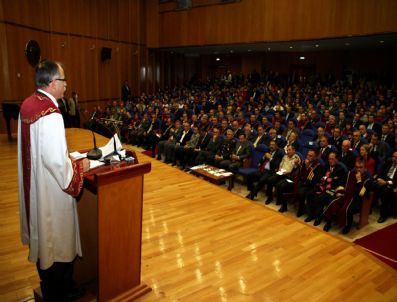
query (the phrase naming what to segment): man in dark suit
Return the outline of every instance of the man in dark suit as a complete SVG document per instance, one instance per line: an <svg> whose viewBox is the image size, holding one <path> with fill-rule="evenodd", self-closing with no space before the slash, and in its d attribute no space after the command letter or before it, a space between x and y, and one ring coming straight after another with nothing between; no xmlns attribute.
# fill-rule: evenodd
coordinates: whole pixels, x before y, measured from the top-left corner
<svg viewBox="0 0 397 302"><path fill-rule="evenodd" d="M361 135L360 131L356 130L353 133L351 144L351 147L352 149L357 151L358 153L360 150L360 148L363 144L361 140Z"/></svg>
<svg viewBox="0 0 397 302"><path fill-rule="evenodd" d="M220 167L227 170L234 172L238 170L239 168L243 166L243 161L251 156L251 147L250 142L247 141L245 134L240 134L239 138L239 142L236 145L230 157L230 159L222 160L220 163Z"/></svg>
<svg viewBox="0 0 397 302"><path fill-rule="evenodd" d="M382 127L380 123L374 121L375 116L373 114L369 114L368 117L368 121L366 125L367 130L371 130L377 133L377 134L381 134Z"/></svg>
<svg viewBox="0 0 397 302"><path fill-rule="evenodd" d="M381 204L380 211L380 216L377 223L382 223L387 220L389 216L397 212L397 161L397 150L394 150L392 157L389 161L385 163L380 172L378 176L375 180L374 190L380 193Z"/></svg>
<svg viewBox="0 0 397 302"><path fill-rule="evenodd" d="M200 134L200 136L198 142L196 146L193 150L187 150L186 155L186 159L193 163L196 163L196 159L198 155L201 150L205 150L211 139L211 135L203 128L199 130ZM214 130L218 131L219 134L219 130L215 128Z"/></svg>
<svg viewBox="0 0 397 302"><path fill-rule="evenodd" d="M329 153L332 151L332 148L330 144L329 146L328 139L325 135L319 138L319 156L323 161L327 161Z"/></svg>
<svg viewBox="0 0 397 302"><path fill-rule="evenodd" d="M315 193L307 197L307 208L308 216L305 220L305 222L310 222L315 218L314 226L316 226L320 224L322 220L324 206L329 204L334 198L338 197L338 191L343 190L345 185L346 177L346 172L340 164L339 166L336 152L330 152L328 159L328 163L325 168L325 173L319 182L316 188Z"/></svg>
<svg viewBox="0 0 397 302"><path fill-rule="evenodd" d="M334 146L335 146L339 153L341 150L343 139L343 138L341 135L341 128L338 126L333 129L333 134L331 138L329 139L329 143Z"/></svg>
<svg viewBox="0 0 397 302"><path fill-rule="evenodd" d="M371 136L371 140L369 146L369 155L374 159L375 159L376 163L383 162L387 162L385 161L389 158L390 152L390 148L387 143L380 141L380 139L379 134L375 133Z"/></svg>
<svg viewBox="0 0 397 302"><path fill-rule="evenodd" d="M218 149L221 142L220 137L220 131L217 127L212 130L212 136L209 141L205 146L201 146L195 159L195 165L199 165L204 163L213 164L215 155Z"/></svg>
<svg viewBox="0 0 397 302"><path fill-rule="evenodd" d="M266 134L264 129L262 125L258 125L257 130L257 135L253 141L253 145L255 149L259 144L264 144L266 136Z"/></svg>
<svg viewBox="0 0 397 302"><path fill-rule="evenodd" d="M315 188L320 179L323 175L323 168L320 163L317 157L317 153L315 149L310 149L307 153L305 160L301 163L298 176L299 188L297 194L298 208L297 217L304 215L305 203L307 196L314 194ZM283 193L291 192L294 187L294 182L290 181L286 181L282 183L277 185L278 200L282 205L279 210L279 212L283 212L287 211L287 200L283 199L282 196Z"/></svg>
<svg viewBox="0 0 397 302"><path fill-rule="evenodd" d="M260 165L258 171L253 174L247 176L247 189L251 192L246 196L252 200L256 197L257 193L262 189L266 182L268 178L274 174L279 167L280 164L284 155L284 152L278 148L277 142L274 140L269 143L269 152L265 153L261 160ZM254 181L257 181L257 183L254 187Z"/></svg>
<svg viewBox="0 0 397 302"><path fill-rule="evenodd" d="M218 167L220 167L220 163L225 160L229 160L230 159L236 144L235 140L233 138L233 132L231 129L227 129L226 139L221 142L217 151L214 157L214 165Z"/></svg>
<svg viewBox="0 0 397 302"><path fill-rule="evenodd" d="M391 149L394 149L395 145L395 142L394 135L391 133L390 128L388 124L384 124L382 127L381 141L387 143Z"/></svg>
<svg viewBox="0 0 397 302"><path fill-rule="evenodd" d="M165 150L166 159L166 163L171 163L175 166L175 148L181 146L183 147L189 141L193 131L192 130L189 122L185 121L183 124L183 130L181 136L174 142L176 143L167 144Z"/></svg>
<svg viewBox="0 0 397 302"><path fill-rule="evenodd" d="M342 143L341 150L339 154L339 161L345 165L349 171L353 169L356 158L356 156L352 149L350 148L351 146L351 144L349 140L344 140Z"/></svg>

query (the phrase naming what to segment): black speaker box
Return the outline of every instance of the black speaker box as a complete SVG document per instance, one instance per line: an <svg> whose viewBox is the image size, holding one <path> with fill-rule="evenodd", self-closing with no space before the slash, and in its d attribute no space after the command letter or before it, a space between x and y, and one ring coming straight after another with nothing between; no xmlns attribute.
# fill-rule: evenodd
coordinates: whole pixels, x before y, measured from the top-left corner
<svg viewBox="0 0 397 302"><path fill-rule="evenodd" d="M111 58L112 49L111 48L103 47L101 50L101 61L103 61L110 60Z"/></svg>

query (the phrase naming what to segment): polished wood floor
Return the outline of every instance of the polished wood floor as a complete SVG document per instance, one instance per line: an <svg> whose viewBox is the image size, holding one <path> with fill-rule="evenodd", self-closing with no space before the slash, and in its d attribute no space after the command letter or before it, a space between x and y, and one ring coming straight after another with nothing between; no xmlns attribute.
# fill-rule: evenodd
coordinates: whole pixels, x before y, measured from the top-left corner
<svg viewBox="0 0 397 302"><path fill-rule="evenodd" d="M142 247L142 279L154 290L138 301L335 301L397 301L397 272L388 267L359 247L345 240L323 232L298 220L261 206L223 188L208 183L196 177L138 153L139 161L152 161L152 172L145 177ZM16 141L9 143L3 134L0 138L1 165L0 184L0 301L20 301L32 295L32 289L38 286L39 281L33 264L27 262L27 248L21 245L19 237L19 222L17 180ZM89 148L91 144L91 135L83 131L80 142L69 142L69 151L74 151L77 145ZM100 145L104 140L98 139Z"/></svg>

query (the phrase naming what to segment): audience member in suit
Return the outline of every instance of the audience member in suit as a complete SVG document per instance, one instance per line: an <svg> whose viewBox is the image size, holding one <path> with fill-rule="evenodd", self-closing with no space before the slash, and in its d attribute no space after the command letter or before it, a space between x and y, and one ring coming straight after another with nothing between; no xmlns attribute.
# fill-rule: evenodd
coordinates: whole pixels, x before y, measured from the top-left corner
<svg viewBox="0 0 397 302"><path fill-rule="evenodd" d="M171 163L175 166L175 148L180 146L184 147L189 140L192 135L192 130L191 130L189 122L185 121L183 124L183 130L179 138L176 140L166 145L165 150L165 156L166 154L165 162L167 163Z"/></svg>
<svg viewBox="0 0 397 302"><path fill-rule="evenodd" d="M356 151L359 152L360 148L363 144L361 140L361 135L360 131L356 130L352 132L354 133L353 134L351 142L351 148Z"/></svg>
<svg viewBox="0 0 397 302"><path fill-rule="evenodd" d="M287 123L287 128L285 128L282 134L288 141L288 139L290 134L293 133L295 133L297 137L299 132L298 132L297 128L296 128L293 120L289 120Z"/></svg>
<svg viewBox="0 0 397 302"><path fill-rule="evenodd" d="M202 146L199 151L195 159L195 164L198 165L206 163L207 164L212 164L214 163L214 159L216 152L217 152L221 142L220 137L220 131L217 127L212 130L212 136L209 141L207 145L204 147Z"/></svg>
<svg viewBox="0 0 397 302"><path fill-rule="evenodd" d="M182 168L185 169L187 161L190 165L190 158L186 156L191 153L196 147L198 143L200 136L200 135L197 124L192 127L192 134L190 138L186 143L184 146L180 145L175 147L175 153L174 160L173 164L175 164L178 159Z"/></svg>
<svg viewBox="0 0 397 302"><path fill-rule="evenodd" d="M171 118L167 118L165 122L165 123L162 124L161 129L156 132L152 141L152 145L151 146L152 150L156 148L156 144L157 146L162 141L166 141L170 138L171 134L174 129L174 125L172 122ZM160 160L161 156L160 151L158 151L157 159ZM180 124L178 120L178 122L180 128Z"/></svg>
<svg viewBox="0 0 397 302"><path fill-rule="evenodd" d="M381 134L382 129L382 125L374 120L375 117L374 114L369 114L368 117L368 122L366 124L366 128L367 130L371 130L377 133L377 134Z"/></svg>
<svg viewBox="0 0 397 302"><path fill-rule="evenodd" d="M300 132L301 132L306 129L313 129L312 125L310 121L305 113L301 113L300 115L300 119L299 119L297 127Z"/></svg>
<svg viewBox="0 0 397 302"><path fill-rule="evenodd" d="M370 173L372 177L374 174L375 176L375 161L369 154L370 149L369 145L365 144L360 147L360 151L359 155L356 160L357 161L362 161L364 162L366 171Z"/></svg>
<svg viewBox="0 0 397 302"><path fill-rule="evenodd" d="M328 143L328 139L325 135L319 138L319 157L325 162L327 161L328 157L328 156L332 150L332 146Z"/></svg>
<svg viewBox="0 0 397 302"><path fill-rule="evenodd" d="M324 227L324 231L328 232L332 225L332 221L335 215L339 226L343 227L342 233L347 234L350 230L353 223L353 215L359 212L362 204L364 196L368 195L371 184L371 176L365 168L365 164L363 160L357 160L355 164L355 169L349 172L348 174L345 191L344 195L342 197L332 200L328 207L325 208L324 215L326 222Z"/></svg>
<svg viewBox="0 0 397 302"><path fill-rule="evenodd" d="M363 124L363 122L361 120L360 114L356 113L354 116L354 117L352 121L352 126L354 129L358 129L361 124Z"/></svg>
<svg viewBox="0 0 397 302"><path fill-rule="evenodd" d="M305 209L305 202L308 195L314 194L315 187L320 179L323 175L323 168L320 163L317 157L317 153L315 149L311 149L307 151L306 159L300 164L299 171L297 177L299 184L299 188L297 194L298 208L297 213L297 217L303 216ZM276 187L277 193L277 202L282 204L278 212L283 212L287 211L287 200L283 199L283 193L291 192L294 187L294 182L296 179L294 181L288 180L278 183Z"/></svg>
<svg viewBox="0 0 397 302"><path fill-rule="evenodd" d="M229 159L222 160L220 163L220 167L227 170L234 172L238 170L239 168L243 166L243 161L251 156L251 146L249 141L247 141L245 134L240 134L239 138L239 142L236 145Z"/></svg>
<svg viewBox="0 0 397 302"><path fill-rule="evenodd" d="M155 155L155 149L159 141L161 130L160 123L160 119L158 119L157 114L152 117L152 119L151 124L149 128L146 133L144 143L144 144L148 150L149 148L152 152L152 156L154 159Z"/></svg>
<svg viewBox="0 0 397 302"><path fill-rule="evenodd" d="M260 144L264 144L266 136L265 130L264 129L262 125L259 125L257 128L257 135L254 140L253 143L253 147L255 148Z"/></svg>
<svg viewBox="0 0 397 302"><path fill-rule="evenodd" d="M371 136L368 132L365 125L363 124L361 124L358 129L361 135L361 139L363 142L364 143L369 143L371 138Z"/></svg>
<svg viewBox="0 0 397 302"><path fill-rule="evenodd" d="M328 163L325 168L325 173L319 182L316 188L315 193L307 197L307 208L308 216L305 220L305 222L310 222L315 218L314 226L320 225L323 217L323 212L324 206L328 205L331 201L339 196L339 191L343 190L345 185L346 177L346 172L340 164L339 166L336 152L330 152L328 159Z"/></svg>
<svg viewBox="0 0 397 302"><path fill-rule="evenodd" d="M387 143L391 149L394 149L395 145L395 141L393 133L390 130L390 128L388 124L385 124L382 126L381 141Z"/></svg>
<svg viewBox="0 0 397 302"><path fill-rule="evenodd" d="M369 146L370 147L369 151L369 155L374 159L376 163L382 162L386 162L390 155L390 148L387 143L383 142L380 141L380 139L379 134L375 133L372 134Z"/></svg>
<svg viewBox="0 0 397 302"><path fill-rule="evenodd" d="M247 198L254 199L265 184L268 178L275 173L278 169L284 154L282 150L278 148L276 140L272 140L269 145L269 152L265 153L262 159L261 159L258 171L255 173L247 176L247 189L251 192L247 196ZM258 184L254 185L255 181Z"/></svg>
<svg viewBox="0 0 397 302"><path fill-rule="evenodd" d="M199 128L199 132L200 134L196 147L192 150L188 149L185 153L185 162L189 165L195 165L196 163L196 159L198 155L201 150L205 150L211 139L211 135L203 128ZM218 129L215 130L219 131Z"/></svg>
<svg viewBox="0 0 397 302"><path fill-rule="evenodd" d="M295 112L291 109L293 109L292 106L288 105L286 106L285 121L287 121L287 123L291 120L293 120L295 116Z"/></svg>
<svg viewBox="0 0 397 302"><path fill-rule="evenodd" d="M227 129L226 139L221 142L217 151L214 157L214 165L218 167L220 167L220 163L225 160L229 160L235 147L236 143L234 139L233 138L233 132L230 128L228 131Z"/></svg>
<svg viewBox="0 0 397 302"><path fill-rule="evenodd" d="M339 111L339 116L337 124L338 127L342 130L344 129L347 121L346 118L346 113L343 111Z"/></svg>
<svg viewBox="0 0 397 302"><path fill-rule="evenodd" d="M340 127L338 126L334 128L332 133L332 137L329 138L329 143L334 146L335 146L337 150L340 154L341 150L341 148L343 140L341 133L342 132Z"/></svg>
<svg viewBox="0 0 397 302"><path fill-rule="evenodd" d="M342 143L341 150L339 154L339 161L345 165L349 171L353 169L354 168L354 164L357 156L351 148L351 144L349 140L344 140Z"/></svg>
<svg viewBox="0 0 397 302"><path fill-rule="evenodd" d="M63 118L65 128L69 128L71 125L69 113L69 105L67 100L65 96L57 100L58 106L59 109Z"/></svg>
<svg viewBox="0 0 397 302"><path fill-rule="evenodd" d="M294 148L294 150L298 150L299 146L299 144L297 140L297 134L294 132L290 134L287 140L287 144L284 146L284 150L286 154L289 146L293 146Z"/></svg>
<svg viewBox="0 0 397 302"><path fill-rule="evenodd" d="M278 183L283 181L287 179L292 179L292 174L295 169L299 166L301 162L300 157L296 154L296 150L293 145L289 145L286 153L283 157L278 170L269 177L268 177L266 181L267 187L266 192L267 198L265 204L271 203L273 199L273 189ZM281 204L281 200L279 198L278 202Z"/></svg>
<svg viewBox="0 0 397 302"><path fill-rule="evenodd" d="M253 135L253 130L250 124L248 122L244 127L244 132L243 132L245 135L247 141L252 142L254 141L255 137L254 133ZM239 134L238 139L240 136Z"/></svg>
<svg viewBox="0 0 397 302"><path fill-rule="evenodd" d="M317 145L320 145L320 141L321 137L325 136L325 129L322 127L318 127L316 131L316 134L313 140Z"/></svg>
<svg viewBox="0 0 397 302"><path fill-rule="evenodd" d="M234 138L238 138L241 133L243 133L243 131L240 127L239 122L236 120L235 119L232 123L232 129Z"/></svg>
<svg viewBox="0 0 397 302"><path fill-rule="evenodd" d="M158 145L158 159L161 159L161 154L167 155L166 154L167 146L171 144L175 145L175 144L180 138L183 132L183 128L181 126L181 122L178 120L175 121L175 125L172 129L171 127L169 138L166 140L160 141Z"/></svg>
<svg viewBox="0 0 397 302"><path fill-rule="evenodd" d="M387 220L389 216L397 214L397 154L397 150L394 150L392 156L383 166L380 171L379 175L375 178L374 189L376 192L380 194L381 205L380 208L380 216L377 223L382 223Z"/></svg>
<svg viewBox="0 0 397 302"><path fill-rule="evenodd" d="M224 118L221 122L221 124L220 131L221 135L226 136L226 131L230 128L227 120L225 119Z"/></svg>
<svg viewBox="0 0 397 302"><path fill-rule="evenodd" d="M272 141L276 141L277 145L279 144L279 140L277 139L277 135L276 130L272 128L273 129L270 129L268 134L264 139L263 143L267 146L270 147L271 140Z"/></svg>

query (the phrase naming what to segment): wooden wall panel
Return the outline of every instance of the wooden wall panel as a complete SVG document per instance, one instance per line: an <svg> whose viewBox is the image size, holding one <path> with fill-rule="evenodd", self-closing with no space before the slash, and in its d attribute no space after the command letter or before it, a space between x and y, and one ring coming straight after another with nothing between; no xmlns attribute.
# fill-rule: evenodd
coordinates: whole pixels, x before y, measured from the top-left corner
<svg viewBox="0 0 397 302"><path fill-rule="evenodd" d="M359 35L397 31L397 21L393 12L397 11L397 1L389 0L372 1L368 0L352 0L348 1L332 0L327 1L307 0L296 1L292 0L245 0L234 4L226 5L214 5L195 7L188 10L178 10L160 11L159 16L159 47L171 47L208 44L223 44L268 41L281 41L315 39L329 37L341 37L349 35ZM204 16L205 26L199 26Z"/></svg>
<svg viewBox="0 0 397 302"><path fill-rule="evenodd" d="M34 0L30 1L18 0L9 1L3 0L4 19L10 22L33 27L40 29L49 29L49 6L47 0Z"/></svg>
<svg viewBox="0 0 397 302"><path fill-rule="evenodd" d="M37 40L41 48L42 58L52 59L62 61L68 80L67 93L68 97L74 90L78 92L82 109L90 109L99 104L106 104L108 100L120 98L122 81L127 80L132 88L134 94L139 94L149 88L153 87L152 80L147 84L148 75L143 72L148 62L146 40L146 0L70 0L66 1L56 0L11 1L5 0L0 0L0 41L2 46L0 50L0 101L7 100L22 100L34 91L34 70L28 63L24 54L25 45L29 39ZM112 49L112 59L102 63L100 56L102 47L108 47ZM5 132L3 120L0 124L0 132Z"/></svg>

